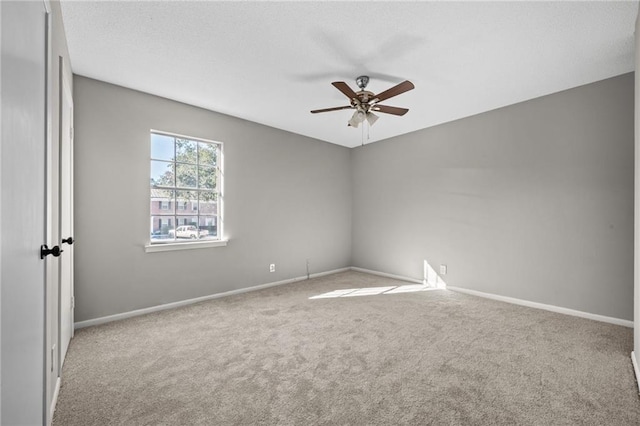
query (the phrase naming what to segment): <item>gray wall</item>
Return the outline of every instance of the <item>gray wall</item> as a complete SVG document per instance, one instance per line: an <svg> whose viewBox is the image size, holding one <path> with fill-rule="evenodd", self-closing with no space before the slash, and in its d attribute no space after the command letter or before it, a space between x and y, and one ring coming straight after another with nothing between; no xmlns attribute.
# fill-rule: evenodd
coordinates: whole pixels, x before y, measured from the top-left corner
<svg viewBox="0 0 640 426"><path fill-rule="evenodd" d="M306 275L306 259L310 259L311 273L346 267L351 265L351 186L349 169L350 151L345 148L83 77L74 76L75 133L75 231L77 239L75 265L76 322L152 306ZM225 168L225 234L230 239L226 247L156 253L145 253L143 247L149 238L149 129L161 130L224 142ZM276 273L269 273L268 263L276 263Z"/></svg>
<svg viewBox="0 0 640 426"><path fill-rule="evenodd" d="M448 264L449 272L443 278L448 285L548 304L629 320L633 319L634 99L634 75L621 76L525 102L355 149L352 154L353 210L353 266L422 279L424 259L437 269L439 264Z"/></svg>
<svg viewBox="0 0 640 426"><path fill-rule="evenodd" d="M349 265L422 279L424 259L435 267L447 263L450 272L442 278L449 285L625 319L633 319L633 197L634 191L633 74L628 74L351 150L216 113L78 76L73 80L76 117L76 321L80 321L156 305L306 275L306 258L311 260L311 273L325 271ZM224 141L226 164L226 233L230 239L228 247L163 253L144 253L143 246L148 238L148 133L150 128ZM268 263L277 263L277 273L268 273Z"/></svg>

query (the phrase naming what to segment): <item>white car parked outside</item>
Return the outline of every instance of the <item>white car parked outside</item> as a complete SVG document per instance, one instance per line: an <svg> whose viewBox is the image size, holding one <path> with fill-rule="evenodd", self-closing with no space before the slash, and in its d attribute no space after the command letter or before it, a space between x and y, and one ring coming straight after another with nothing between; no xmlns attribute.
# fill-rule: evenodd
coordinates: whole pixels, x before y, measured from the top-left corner
<svg viewBox="0 0 640 426"><path fill-rule="evenodd" d="M169 237L172 238L175 236L177 238L187 238L191 239L202 238L208 235L208 230L197 230L196 226L190 225L178 226L175 230L169 230Z"/></svg>

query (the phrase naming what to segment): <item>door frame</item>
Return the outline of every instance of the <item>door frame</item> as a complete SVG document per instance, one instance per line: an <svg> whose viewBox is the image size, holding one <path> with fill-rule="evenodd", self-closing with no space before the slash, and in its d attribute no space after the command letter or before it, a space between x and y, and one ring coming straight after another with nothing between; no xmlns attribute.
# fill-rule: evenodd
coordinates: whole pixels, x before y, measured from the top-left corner
<svg viewBox="0 0 640 426"><path fill-rule="evenodd" d="M45 33L46 37L45 72L45 97L46 143L44 164L45 168L45 242L50 248L60 244L59 225L59 184L58 180L59 168L59 139L55 134L55 120L58 101L55 95L55 89L56 85L54 67L56 62L53 53L52 41L53 37L53 28L52 9L50 0L42 0L46 13L46 24ZM47 256L45 260L44 325L45 330L44 341L44 360L43 395L44 403L43 424L49 426L52 422L60 387L59 362L58 350L59 346L59 315L58 311L59 257Z"/></svg>
<svg viewBox="0 0 640 426"><path fill-rule="evenodd" d="M59 108L58 123L59 127L58 146L59 159L58 164L58 232L60 238L73 237L74 233L73 204L73 145L74 141L73 130L73 110L74 106L72 92L67 82L71 82L71 77L65 66L63 57L58 57L59 81ZM62 335L61 331L63 322L68 320L70 328L70 338L74 337L74 258L73 254L74 248L72 244L64 245L65 252L59 259L60 264L68 258L70 262L70 293L71 297L69 301L70 307L70 314L69 319L64 319L62 285L63 287L61 264L58 269L58 377L61 377L65 356L63 349ZM68 192L70 208L69 213L70 228L68 235L62 235L63 209L62 197L63 189L63 154L63 135L68 132L69 137L68 158L69 175ZM63 128L64 100L66 96L70 107L70 112L68 120L69 128Z"/></svg>

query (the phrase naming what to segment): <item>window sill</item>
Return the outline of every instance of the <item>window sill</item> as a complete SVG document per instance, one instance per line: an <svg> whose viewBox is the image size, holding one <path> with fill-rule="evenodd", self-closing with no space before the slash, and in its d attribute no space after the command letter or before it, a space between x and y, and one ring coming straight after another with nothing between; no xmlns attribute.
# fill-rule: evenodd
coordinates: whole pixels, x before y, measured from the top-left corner
<svg viewBox="0 0 640 426"><path fill-rule="evenodd" d="M172 243L146 244L144 248L146 253L159 252L182 250L196 249L218 247L227 246L228 240L224 240L193 242Z"/></svg>

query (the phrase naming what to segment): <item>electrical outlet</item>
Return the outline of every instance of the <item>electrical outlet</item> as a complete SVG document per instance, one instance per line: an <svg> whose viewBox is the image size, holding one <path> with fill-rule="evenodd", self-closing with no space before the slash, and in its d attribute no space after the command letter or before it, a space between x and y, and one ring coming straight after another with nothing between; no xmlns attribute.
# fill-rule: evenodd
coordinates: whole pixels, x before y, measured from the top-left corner
<svg viewBox="0 0 640 426"><path fill-rule="evenodd" d="M270 264L269 267L269 271L271 272L275 272L275 264Z"/></svg>
<svg viewBox="0 0 640 426"><path fill-rule="evenodd" d="M446 275L447 273L447 265L443 264L441 264L440 267L440 275Z"/></svg>

